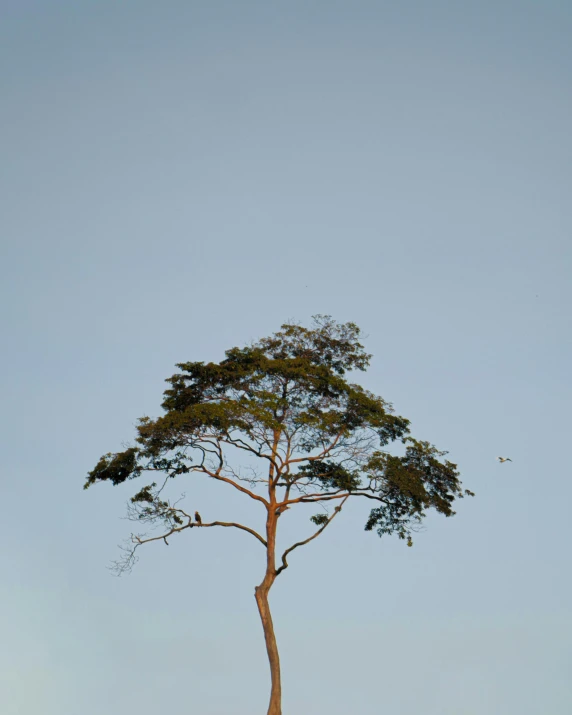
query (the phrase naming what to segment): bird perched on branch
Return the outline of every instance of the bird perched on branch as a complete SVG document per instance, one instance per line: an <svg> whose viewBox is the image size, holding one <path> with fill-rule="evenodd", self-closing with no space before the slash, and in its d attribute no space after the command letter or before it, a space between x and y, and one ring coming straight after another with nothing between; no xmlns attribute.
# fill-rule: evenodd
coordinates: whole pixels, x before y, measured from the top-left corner
<svg viewBox="0 0 572 715"><path fill-rule="evenodd" d="M498 457L497 458L500 463L503 463L507 461L513 461L510 458Z"/></svg>
<svg viewBox="0 0 572 715"><path fill-rule="evenodd" d="M199 525L202 524L201 516L200 515L198 511L195 511L195 519Z"/></svg>

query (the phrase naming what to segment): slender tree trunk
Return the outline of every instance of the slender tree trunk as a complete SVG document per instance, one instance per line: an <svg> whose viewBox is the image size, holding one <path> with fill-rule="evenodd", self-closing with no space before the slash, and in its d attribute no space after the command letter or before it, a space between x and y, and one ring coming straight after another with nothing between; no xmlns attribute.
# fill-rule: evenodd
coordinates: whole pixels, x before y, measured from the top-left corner
<svg viewBox="0 0 572 715"><path fill-rule="evenodd" d="M275 577L273 577L269 586L265 583L267 579L265 578L261 585L255 589L255 596L262 623L271 673L271 692L269 705L267 715L281 715L282 711L281 706L281 678L279 654L268 599L268 592L271 584Z"/></svg>
<svg viewBox="0 0 572 715"><path fill-rule="evenodd" d="M279 656L268 598L269 592L277 576L275 559L276 545L276 536L278 516L276 512L276 489L274 478L277 471L276 460L277 451L280 435L280 429L275 429L272 451L272 460L269 471L269 501L266 525L267 547L267 560L265 576L260 585L255 588L255 596L262 623L271 674L271 693L267 715L281 715L281 677Z"/></svg>

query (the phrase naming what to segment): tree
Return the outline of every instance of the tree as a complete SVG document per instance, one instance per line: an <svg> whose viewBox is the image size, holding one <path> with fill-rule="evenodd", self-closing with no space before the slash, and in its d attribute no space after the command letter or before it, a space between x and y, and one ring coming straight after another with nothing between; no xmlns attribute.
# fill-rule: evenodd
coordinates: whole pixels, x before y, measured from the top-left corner
<svg viewBox="0 0 572 715"><path fill-rule="evenodd" d="M456 465L443 459L446 453L409 436L409 421L394 414L390 403L346 379L346 371L367 369L371 357L359 342L360 330L354 323L338 324L329 316L317 315L310 330L292 322L282 325L280 331L247 347L229 349L221 363L188 362L178 364L179 372L166 380L171 386L164 392L163 415L156 419L140 418L135 446L103 456L88 476L84 488L105 480L117 485L148 472L161 474L164 479L159 488L156 481L141 488L131 499L129 514L132 519L163 526L162 534L147 539L135 535L124 559L116 564L119 572L131 568L141 545L195 528L228 527L243 530L265 548L265 575L255 591L271 672L271 691L268 715L281 714L281 679L279 655L269 603L269 592L277 577L288 568L291 553L315 539L336 519L348 499L366 499L374 502L364 530L396 535L412 546L412 537L429 507L450 517L454 500L474 493L462 490ZM169 478L194 476L221 481L265 509L266 527L263 535L244 523L203 520L161 497ZM277 560L276 541L278 523L285 511L301 503L336 507L310 517L317 528L314 533L288 547ZM242 476L229 459L229 453L240 454L264 466L263 475ZM401 457L390 453L387 446L398 441L404 444Z"/></svg>

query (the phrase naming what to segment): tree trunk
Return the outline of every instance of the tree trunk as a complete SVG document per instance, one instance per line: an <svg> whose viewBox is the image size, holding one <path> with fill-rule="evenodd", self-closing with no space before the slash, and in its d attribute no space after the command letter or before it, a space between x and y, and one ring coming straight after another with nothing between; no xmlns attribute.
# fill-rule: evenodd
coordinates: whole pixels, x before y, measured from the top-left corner
<svg viewBox="0 0 572 715"><path fill-rule="evenodd" d="M261 585L255 589L255 596L263 627L271 674L271 695L267 715L281 715L282 711L281 706L281 684L280 661L268 599L268 592L271 584L269 585L265 583L267 579L265 578Z"/></svg>
<svg viewBox="0 0 572 715"><path fill-rule="evenodd" d="M271 693L267 715L281 715L281 677L279 656L268 599L269 592L276 578L275 552L276 548L276 536L278 515L276 511L275 478L277 449L280 436L280 429L275 429L274 434L271 465L269 471L269 501L266 525L267 547L267 559L265 576L261 584L255 588L255 596L262 623L271 674Z"/></svg>

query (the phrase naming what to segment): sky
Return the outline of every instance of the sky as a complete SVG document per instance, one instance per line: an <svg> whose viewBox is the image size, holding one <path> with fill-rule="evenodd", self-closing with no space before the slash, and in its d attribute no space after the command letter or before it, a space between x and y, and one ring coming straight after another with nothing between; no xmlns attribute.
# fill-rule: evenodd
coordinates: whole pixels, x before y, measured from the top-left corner
<svg viewBox="0 0 572 715"><path fill-rule="evenodd" d="M263 554L248 535L224 529L187 532L169 546L149 544L131 575L115 578L108 568L134 527L123 517L135 484L82 488L87 473L104 453L123 449L141 415L159 416L165 381L182 361L223 359L225 350L271 334L290 318L307 324L315 313L358 323L373 358L369 372L356 378L411 420L412 434L448 451L475 498L461 500L452 519L430 514L413 546L364 531L368 505L355 504L316 541L294 553L270 595L282 663L285 714L566 715L572 711L572 631L569 515L572 487L569 459L572 270L572 4L563 0L367 1L151 0L3 0L0 28L0 276L2 355L1 564L0 710L11 715L150 715L162 709L217 715L265 713L270 677L253 591L263 574ZM205 518L263 517L222 488L182 482L176 487ZM290 511L281 540L285 546L312 533L307 514Z"/></svg>

